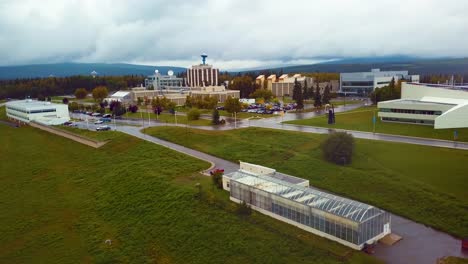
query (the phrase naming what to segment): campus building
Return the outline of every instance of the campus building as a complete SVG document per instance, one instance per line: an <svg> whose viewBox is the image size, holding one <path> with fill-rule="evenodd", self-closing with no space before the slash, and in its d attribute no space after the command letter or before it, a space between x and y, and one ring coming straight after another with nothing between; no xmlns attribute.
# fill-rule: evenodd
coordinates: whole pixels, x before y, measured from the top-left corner
<svg viewBox="0 0 468 264"><path fill-rule="evenodd" d="M56 104L48 102L25 99L27 100L10 101L6 103L6 114L8 118L22 123L28 123L32 121L46 125L57 125L62 124L70 120L68 105L64 104Z"/></svg>
<svg viewBox="0 0 468 264"><path fill-rule="evenodd" d="M375 242L391 232L391 218L389 213L375 207L359 202L331 194L309 187L309 181L279 173L273 169L240 161L240 170L223 176L223 188L230 192L230 200L239 203L244 202L249 205L255 210L274 218L288 223L315 234L337 242L357 250L362 249L366 243L369 244Z"/></svg>
<svg viewBox="0 0 468 264"><path fill-rule="evenodd" d="M109 97L104 99L103 101L107 101L109 104L113 101L116 101L124 104L128 104L132 102L132 96L130 91L120 91L116 92Z"/></svg>
<svg viewBox="0 0 468 264"><path fill-rule="evenodd" d="M197 65L193 65L190 69L187 69L187 85L191 87L213 86L217 86L218 84L219 69L213 68L213 66L206 63L207 54L202 54L202 64Z"/></svg>
<svg viewBox="0 0 468 264"><path fill-rule="evenodd" d="M161 74L158 70L155 70L155 74L153 75L148 76L145 80L145 87L150 88L157 90L174 89L182 89L185 85L185 78L178 77L174 75L173 71L169 70L167 75L165 75Z"/></svg>
<svg viewBox="0 0 468 264"><path fill-rule="evenodd" d="M435 129L459 128L468 127L468 86L456 86L433 84L410 83L402 82L401 99L379 102L378 107L379 110L378 115L382 121L410 123L434 126Z"/></svg>
<svg viewBox="0 0 468 264"><path fill-rule="evenodd" d="M271 90L274 96L280 97L285 96L292 96L293 94L294 85L296 80L300 83L302 88L304 88L307 82L307 87L310 88L313 84L313 78L300 75L301 74L296 74L291 77L290 77L286 74L282 74L277 80L275 75L274 79L272 76L270 76L272 81L271 84Z"/></svg>
<svg viewBox="0 0 468 264"><path fill-rule="evenodd" d="M374 89L383 87L388 85L393 78L397 83L399 79L400 80L406 80L412 82L419 82L419 75L409 75L407 71L380 71L380 69L373 69L369 72L340 73L340 88L339 92L342 93L362 95L366 95L372 92Z"/></svg>

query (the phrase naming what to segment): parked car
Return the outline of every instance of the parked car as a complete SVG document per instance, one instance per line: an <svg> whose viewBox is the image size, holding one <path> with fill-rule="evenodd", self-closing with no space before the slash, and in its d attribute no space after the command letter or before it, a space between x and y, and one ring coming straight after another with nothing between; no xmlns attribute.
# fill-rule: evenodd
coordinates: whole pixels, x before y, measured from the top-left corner
<svg viewBox="0 0 468 264"><path fill-rule="evenodd" d="M104 117L99 119L101 120L99 121L106 122L110 122L113 120L110 118Z"/></svg>
<svg viewBox="0 0 468 264"><path fill-rule="evenodd" d="M218 110L225 110L224 106L219 106L215 108Z"/></svg>
<svg viewBox="0 0 468 264"><path fill-rule="evenodd" d="M94 113L93 112L86 111L85 114L90 116Z"/></svg>
<svg viewBox="0 0 468 264"><path fill-rule="evenodd" d="M99 121L95 121L94 124L102 124L105 122L101 120L97 120Z"/></svg>
<svg viewBox="0 0 468 264"><path fill-rule="evenodd" d="M111 127L107 125L102 125L104 126L100 126L96 127L96 131L104 131L111 130Z"/></svg>
<svg viewBox="0 0 468 264"><path fill-rule="evenodd" d="M63 124L63 125L67 126L71 126L69 125L74 124L72 122L68 121L64 123Z"/></svg>
<svg viewBox="0 0 468 264"><path fill-rule="evenodd" d="M91 117L92 116L94 117L98 117L102 116L101 113L92 113Z"/></svg>
<svg viewBox="0 0 468 264"><path fill-rule="evenodd" d="M113 116L110 114L105 114L101 117L106 118L110 118Z"/></svg>

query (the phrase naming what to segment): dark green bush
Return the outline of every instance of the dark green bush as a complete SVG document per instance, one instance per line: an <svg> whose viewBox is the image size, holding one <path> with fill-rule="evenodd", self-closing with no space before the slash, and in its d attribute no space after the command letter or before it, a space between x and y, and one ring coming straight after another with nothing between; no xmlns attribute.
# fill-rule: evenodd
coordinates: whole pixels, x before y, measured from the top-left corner
<svg viewBox="0 0 468 264"><path fill-rule="evenodd" d="M352 135L345 132L336 132L330 134L326 139L326 140L322 142L321 147L324 157L327 161L335 163L341 165L345 165L351 163L354 146L354 139Z"/></svg>

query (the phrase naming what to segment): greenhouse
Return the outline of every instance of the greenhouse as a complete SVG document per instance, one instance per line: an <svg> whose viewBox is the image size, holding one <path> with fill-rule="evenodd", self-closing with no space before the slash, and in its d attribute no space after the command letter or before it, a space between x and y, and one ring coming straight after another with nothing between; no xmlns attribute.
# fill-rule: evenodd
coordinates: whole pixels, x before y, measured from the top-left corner
<svg viewBox="0 0 468 264"><path fill-rule="evenodd" d="M275 218L294 225L308 231L335 241L355 249L362 249L366 243L370 244L390 233L390 214L378 208L359 202L327 193L310 187L306 187L276 178L273 174L259 174L240 169L241 170L225 175L223 179L226 183L232 200L239 203L243 201L248 204L254 209Z"/></svg>

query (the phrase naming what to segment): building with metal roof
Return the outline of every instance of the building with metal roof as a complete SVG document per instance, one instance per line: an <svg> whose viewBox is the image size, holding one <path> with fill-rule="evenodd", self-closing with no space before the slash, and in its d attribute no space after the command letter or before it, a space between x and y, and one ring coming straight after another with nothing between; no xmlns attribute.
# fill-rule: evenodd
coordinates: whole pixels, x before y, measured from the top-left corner
<svg viewBox="0 0 468 264"><path fill-rule="evenodd" d="M439 85L433 84L410 83L402 82L401 99L378 102L378 115L382 121L419 124L426 125L430 125L437 129L458 128L468 127L468 86Z"/></svg>
<svg viewBox="0 0 468 264"><path fill-rule="evenodd" d="M373 206L325 192L308 186L309 182L303 179L283 174L278 174L275 170L260 166L263 170L262 172L257 169L251 169L255 165L241 162L241 168L237 171L223 176L223 189L230 191L230 199L238 203L244 202L250 205L253 209L318 235L322 236L358 250L363 248L366 243L372 243L390 233L390 214Z"/></svg>

